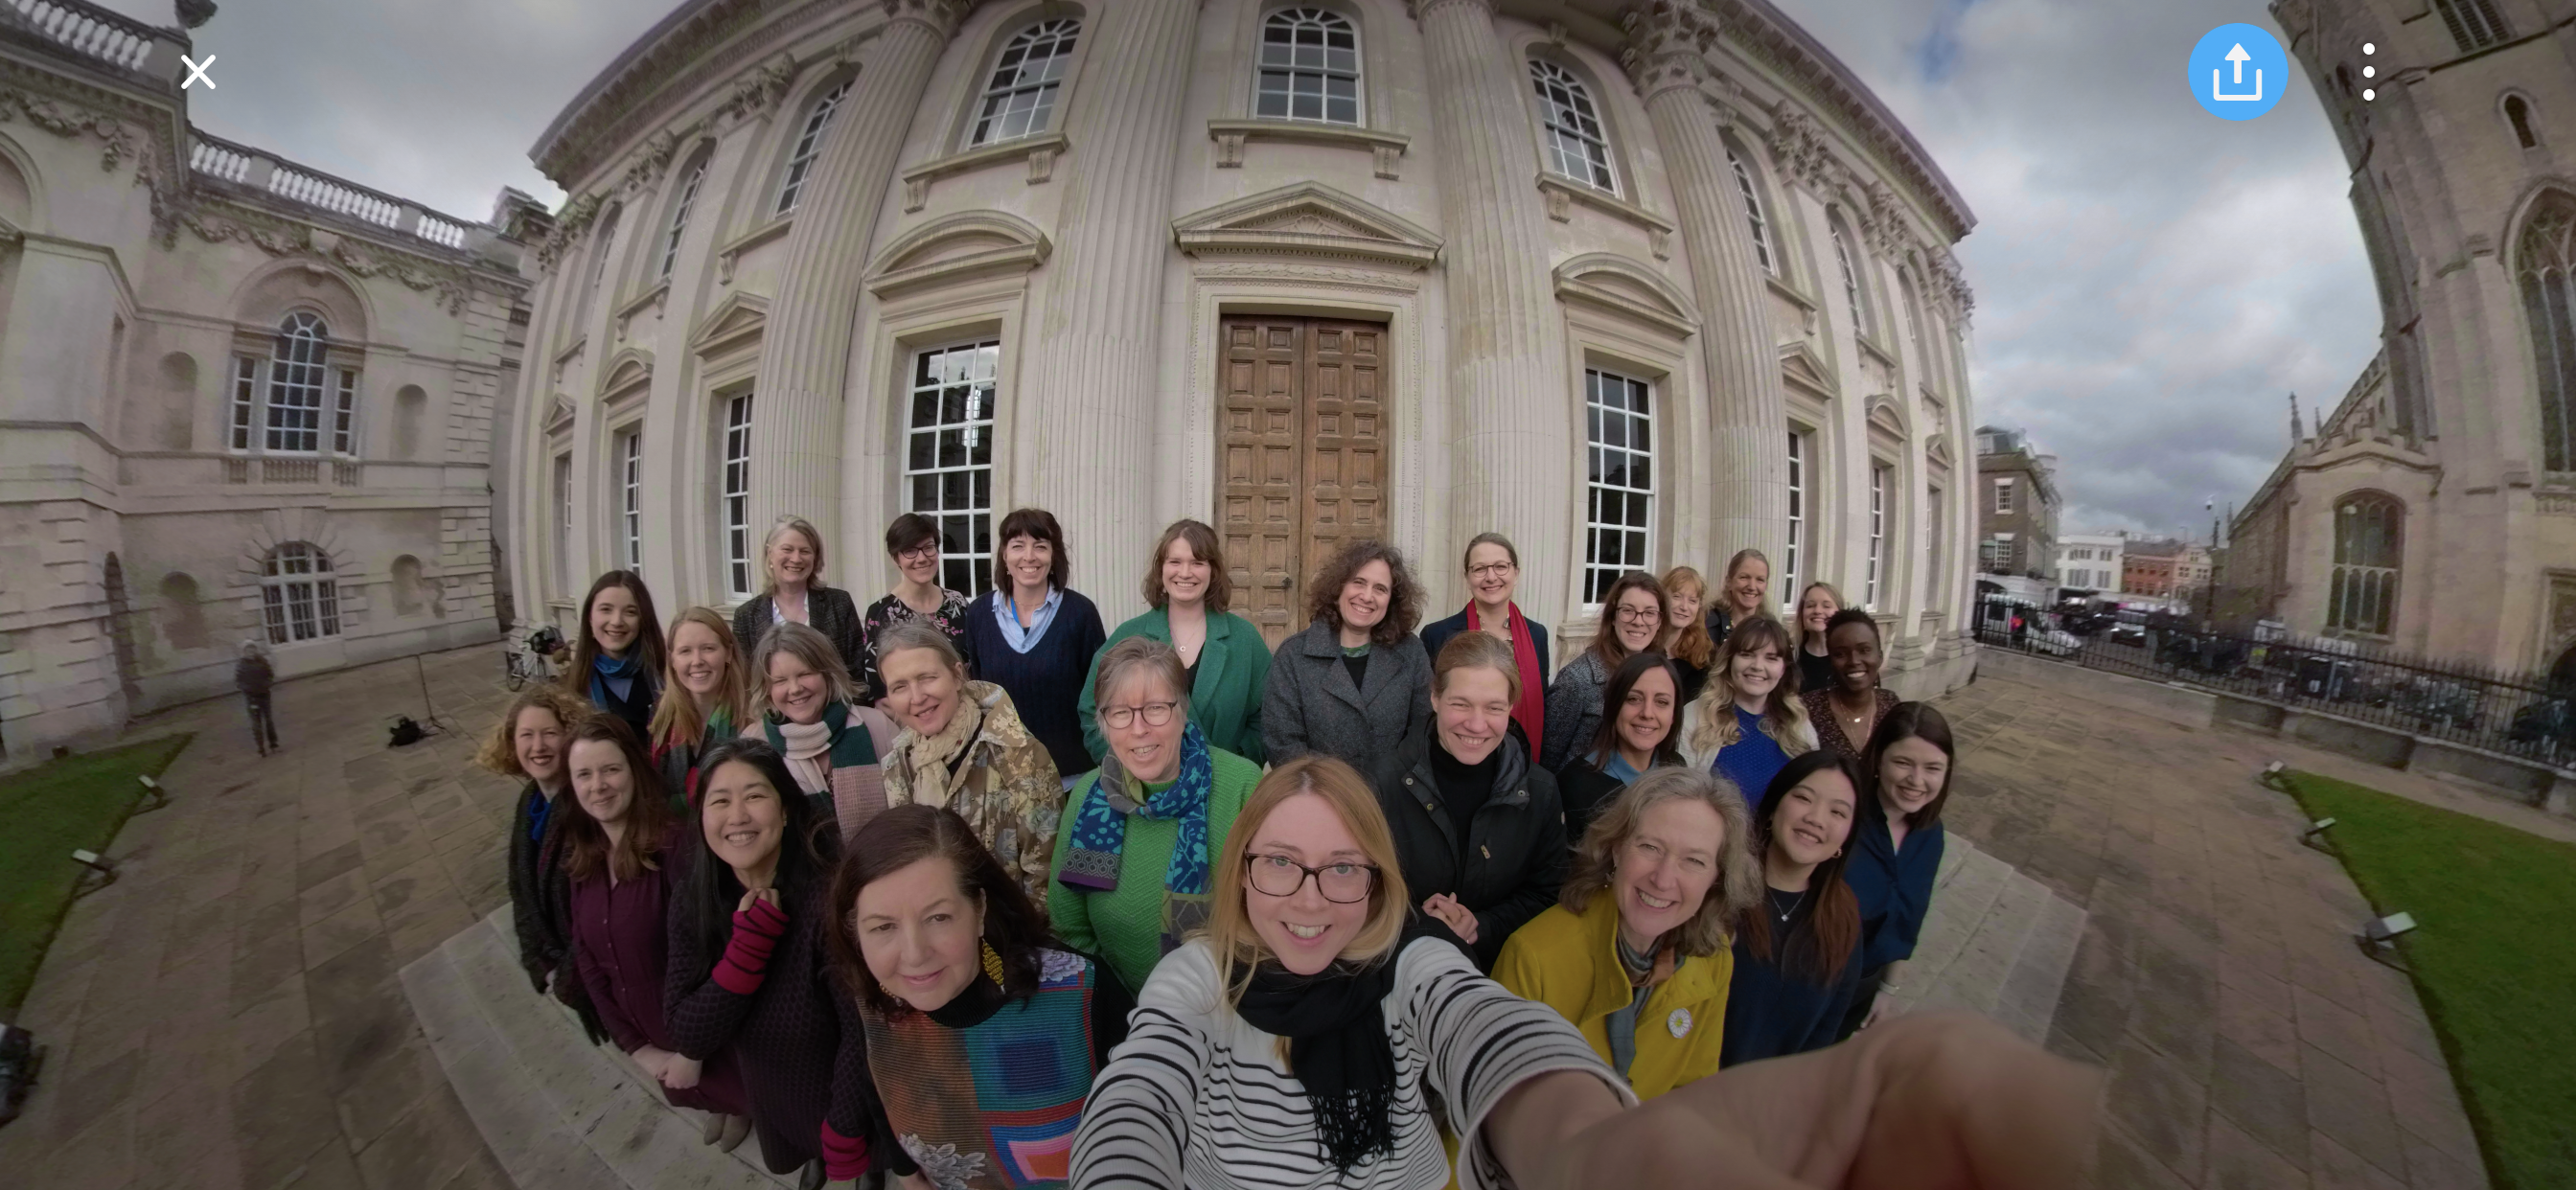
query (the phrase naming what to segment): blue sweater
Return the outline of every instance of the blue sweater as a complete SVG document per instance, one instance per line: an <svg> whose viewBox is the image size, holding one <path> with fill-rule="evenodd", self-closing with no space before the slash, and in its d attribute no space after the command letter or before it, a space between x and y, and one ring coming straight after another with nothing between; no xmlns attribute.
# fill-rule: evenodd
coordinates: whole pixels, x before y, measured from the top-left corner
<svg viewBox="0 0 2576 1190"><path fill-rule="evenodd" d="M1791 759L1777 741L1762 730L1761 717L1745 711L1739 706L1730 706L1737 719L1739 739L1719 751L1711 766L1711 772L1734 782L1757 821L1770 783Z"/></svg>
<svg viewBox="0 0 2576 1190"><path fill-rule="evenodd" d="M1833 1044L1860 983L1864 963L1857 943L1831 986L1818 984L1806 976L1809 921L1813 898L1807 898L1793 914L1791 923L1783 930L1774 920L1772 960L1764 963L1753 955L1742 931L1737 933L1721 1048L1721 1068L1774 1057L1804 1053ZM1795 959L1798 971L1784 970L1784 955Z"/></svg>
<svg viewBox="0 0 2576 1190"><path fill-rule="evenodd" d="M1863 965L1872 970L1912 956L1927 911L1945 844L1945 829L1939 825L1908 832L1901 851L1893 844L1884 811L1875 797L1864 797L1861 816L1852 833L1853 852L1844 875L1859 904L1863 930Z"/></svg>
<svg viewBox="0 0 2576 1190"><path fill-rule="evenodd" d="M1027 654L1019 653L1005 639L999 621L1000 592L976 596L967 615L966 632L977 679L996 683L1009 694L1025 728L1047 748L1061 776L1072 776L1098 768L1085 745L1078 709L1081 688L1106 635L1096 605L1068 587L1047 629Z"/></svg>

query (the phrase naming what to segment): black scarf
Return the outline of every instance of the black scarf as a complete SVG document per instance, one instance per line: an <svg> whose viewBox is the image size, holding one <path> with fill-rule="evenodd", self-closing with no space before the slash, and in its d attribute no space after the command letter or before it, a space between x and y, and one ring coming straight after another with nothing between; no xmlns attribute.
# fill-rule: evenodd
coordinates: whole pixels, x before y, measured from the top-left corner
<svg viewBox="0 0 2576 1190"><path fill-rule="evenodd" d="M1398 956L1417 937L1428 936L1417 926L1408 926L1395 948L1370 965L1356 968L1339 962L1315 975L1298 976L1267 960L1255 969L1236 1011L1257 1030L1288 1038L1291 1071L1305 1087L1328 1159L1344 1174L1373 1154L1392 1151L1392 1112L1397 1069L1381 1005L1394 986Z"/></svg>

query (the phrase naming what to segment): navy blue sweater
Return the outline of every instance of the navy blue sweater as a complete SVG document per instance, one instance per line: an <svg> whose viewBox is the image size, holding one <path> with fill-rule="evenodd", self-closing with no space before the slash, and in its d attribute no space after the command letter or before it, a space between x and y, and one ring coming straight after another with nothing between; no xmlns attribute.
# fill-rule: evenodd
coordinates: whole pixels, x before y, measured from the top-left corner
<svg viewBox="0 0 2576 1190"><path fill-rule="evenodd" d="M1901 851L1893 844L1883 808L1873 796L1863 799L1861 819L1855 825L1851 840L1857 848L1847 864L1845 878L1858 900L1863 929L1863 964L1871 970L1912 956L1930 901L1945 844L1945 829L1939 825L1908 832Z"/></svg>
<svg viewBox="0 0 2576 1190"><path fill-rule="evenodd" d="M996 592L975 597L967 617L966 633L977 679L996 683L1009 694L1025 728L1047 748L1061 776L1071 776L1098 768L1085 743L1078 711L1079 695L1095 655L1104 644L1107 636L1095 604L1068 587L1044 634L1025 655L1011 648L996 617L1001 613Z"/></svg>
<svg viewBox="0 0 2576 1190"><path fill-rule="evenodd" d="M1733 949L1734 961L1721 1045L1721 1068L1774 1057L1804 1053L1833 1044L1860 983L1863 964L1858 941L1831 985L1819 984L1807 976L1808 925L1814 898L1805 898L1784 929L1774 924L1771 962L1763 962L1753 955L1742 931L1738 931ZM1795 958L1796 971L1784 969L1783 956Z"/></svg>

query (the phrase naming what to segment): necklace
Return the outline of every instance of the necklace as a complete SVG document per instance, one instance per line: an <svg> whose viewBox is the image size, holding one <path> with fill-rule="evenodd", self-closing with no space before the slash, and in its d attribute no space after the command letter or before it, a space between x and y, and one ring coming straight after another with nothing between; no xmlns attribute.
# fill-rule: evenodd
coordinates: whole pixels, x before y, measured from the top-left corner
<svg viewBox="0 0 2576 1190"><path fill-rule="evenodd" d="M1772 906L1781 924L1787 924L1807 894L1807 890L1801 890L1794 895L1785 909L1780 907L1780 890L1766 888Z"/></svg>

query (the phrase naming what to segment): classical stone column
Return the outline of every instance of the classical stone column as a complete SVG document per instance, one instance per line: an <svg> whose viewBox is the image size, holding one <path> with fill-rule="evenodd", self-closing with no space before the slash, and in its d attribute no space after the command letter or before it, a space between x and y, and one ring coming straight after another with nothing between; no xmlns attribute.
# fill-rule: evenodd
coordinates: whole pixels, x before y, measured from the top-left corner
<svg viewBox="0 0 2576 1190"><path fill-rule="evenodd" d="M1688 0L1650 0L1629 10L1623 21L1632 38L1622 56L1644 100L1679 211L1678 220L1701 322L1697 337L1710 389L1707 466L1713 480L1712 541L1679 544L1676 552L1721 561L1739 548L1761 548L1779 570L1787 532L1786 415L1781 375L1768 314L1771 302L1751 237L1749 221L1704 85L1710 68L1706 56L1720 34L1715 18Z"/></svg>
<svg viewBox="0 0 2576 1190"><path fill-rule="evenodd" d="M1112 0L1094 7L1081 35L1090 40L1092 67L1074 82L1062 123L1070 144L1056 171L1062 194L1055 249L1047 265L1036 333L1025 337L1030 364L1017 369L1030 447L1019 456L1035 461L1023 498L1065 519L1085 574L1122 576L1147 553L1160 524L1148 524L1153 506L1163 273L1172 255L1171 199L1199 0ZM1087 581L1113 621L1137 610L1122 578Z"/></svg>
<svg viewBox="0 0 2576 1190"><path fill-rule="evenodd" d="M859 70L803 186L766 327L752 417L751 522L755 539L780 515L798 514L816 523L827 542L838 542L840 430L847 356L873 229L905 139L933 69L970 0L880 0L890 19L860 58Z"/></svg>
<svg viewBox="0 0 2576 1190"><path fill-rule="evenodd" d="M1436 572L1457 544L1478 531L1501 531L1513 537L1524 554L1523 608L1550 623L1562 616L1571 573L1581 562L1574 508L1582 477L1572 474L1568 435L1581 433L1549 271L1550 244L1538 195L1523 71L1494 29L1494 0L1426 0L1419 12L1434 111L1448 326L1452 542L1431 542L1425 568Z"/></svg>

